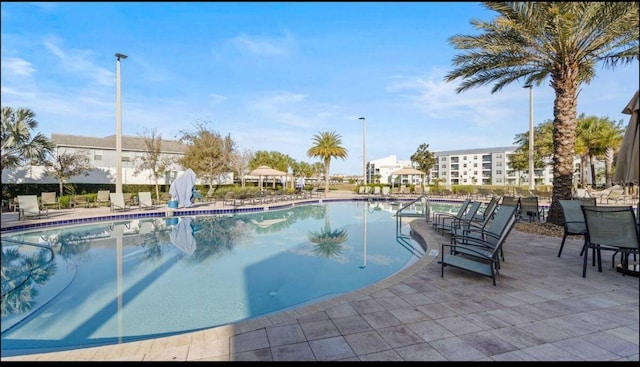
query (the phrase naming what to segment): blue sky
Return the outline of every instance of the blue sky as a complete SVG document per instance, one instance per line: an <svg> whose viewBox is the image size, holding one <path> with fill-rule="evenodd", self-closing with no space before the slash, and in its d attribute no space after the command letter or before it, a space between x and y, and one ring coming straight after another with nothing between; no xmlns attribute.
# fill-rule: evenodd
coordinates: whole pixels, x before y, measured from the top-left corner
<svg viewBox="0 0 640 367"><path fill-rule="evenodd" d="M424 142L433 151L511 146L516 134L529 130L529 90L516 83L492 95L488 86L456 94L457 82L447 83L442 78L450 71L456 50L447 42L455 34L474 34L470 19L492 20L495 15L474 2L367 2L233 3L199 2L119 3L115 2L63 3L33 3L1 2L1 105L33 109L42 134L61 133L101 137L116 134L116 52L129 56L121 62L122 134L136 136L153 127L166 139L176 139L182 130L193 130L196 122L208 121L208 128L233 138L241 151L277 150L299 161L316 162L305 154L319 131L337 131L349 155L346 160L332 160L331 174L362 174L363 116L366 122L366 158L372 160L394 155L405 161ZM639 85L638 62L610 71L599 65L596 79L579 92L578 112L628 123L628 116L620 113ZM535 125L553 118L553 90L547 84L533 89Z"/></svg>

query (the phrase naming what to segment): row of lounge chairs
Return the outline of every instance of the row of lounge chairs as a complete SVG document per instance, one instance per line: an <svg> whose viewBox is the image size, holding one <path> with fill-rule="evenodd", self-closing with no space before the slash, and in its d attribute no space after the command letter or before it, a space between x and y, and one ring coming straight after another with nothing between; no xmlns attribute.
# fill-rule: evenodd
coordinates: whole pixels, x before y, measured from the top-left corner
<svg viewBox="0 0 640 367"><path fill-rule="evenodd" d="M246 189L238 192L232 191L228 191L220 198L215 199L214 204L218 200L222 201L223 206L227 205L232 206L257 205L284 201L301 200L321 197L322 193L318 191L318 187L315 187L310 190L301 190L293 192L290 192L282 190L264 190Z"/></svg>
<svg viewBox="0 0 640 367"><path fill-rule="evenodd" d="M43 195L46 198L40 199L35 195L17 195L17 201L18 219L21 220L29 218L36 218L49 217L49 206L53 204L44 199L51 199L49 196ZM113 193L106 191L109 198L108 202L111 211L128 210L133 206L124 198L126 194L120 193ZM136 205L141 209L153 209L157 206L152 203L151 192L139 192L137 197L138 199ZM59 203L56 208L60 208Z"/></svg>
<svg viewBox="0 0 640 367"><path fill-rule="evenodd" d="M465 270L491 278L494 286L496 285L496 277L499 273L501 260L504 263L504 255L502 248L507 237L517 221L516 214L518 207L511 202L499 204L500 199L493 196L481 211L484 202L474 201L468 198L462 203L457 213L433 213L431 220L435 229L443 233L448 233L451 237L450 243L441 244L440 258L439 262L441 266L441 276L444 277L444 267L449 266Z"/></svg>

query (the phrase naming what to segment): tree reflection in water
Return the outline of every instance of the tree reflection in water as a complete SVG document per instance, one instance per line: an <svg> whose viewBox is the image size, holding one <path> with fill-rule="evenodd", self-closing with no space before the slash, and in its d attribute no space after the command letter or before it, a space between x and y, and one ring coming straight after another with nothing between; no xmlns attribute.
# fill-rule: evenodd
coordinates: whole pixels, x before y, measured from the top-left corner
<svg viewBox="0 0 640 367"><path fill-rule="evenodd" d="M331 259L336 259L342 254L342 244L348 240L348 235L346 231L342 229L338 230L332 230L330 224L328 206L325 209L325 223L323 228L318 231L313 231L309 233L308 238L310 242L314 244L313 253L324 258Z"/></svg>
<svg viewBox="0 0 640 367"><path fill-rule="evenodd" d="M29 311L38 304L34 300L39 295L38 288L42 286L56 273L57 269L56 263L52 261L54 257L53 251L49 247L33 246L29 246L35 250L31 252L22 251L16 246L3 246L1 262L2 262L2 282L1 311L2 317L25 313Z"/></svg>

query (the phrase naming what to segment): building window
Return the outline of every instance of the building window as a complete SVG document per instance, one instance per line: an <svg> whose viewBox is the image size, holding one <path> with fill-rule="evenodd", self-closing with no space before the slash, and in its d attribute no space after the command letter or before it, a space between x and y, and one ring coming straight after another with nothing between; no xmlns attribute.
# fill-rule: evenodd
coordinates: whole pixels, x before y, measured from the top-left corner
<svg viewBox="0 0 640 367"><path fill-rule="evenodd" d="M94 161L102 161L103 151L99 150L95 150L94 153Z"/></svg>
<svg viewBox="0 0 640 367"><path fill-rule="evenodd" d="M477 158L477 155L474 155L473 159L476 160L477 160L478 156Z"/></svg>
<svg viewBox="0 0 640 367"><path fill-rule="evenodd" d="M477 163L474 163L473 166L474 168L478 167Z"/></svg>
<svg viewBox="0 0 640 367"><path fill-rule="evenodd" d="M502 162L496 162L496 166L501 167L502 166Z"/></svg>
<svg viewBox="0 0 640 367"><path fill-rule="evenodd" d="M463 168L467 168L467 164L465 162L463 165Z"/></svg>
<svg viewBox="0 0 640 367"><path fill-rule="evenodd" d="M496 158L502 158L502 154L498 154L497 153Z"/></svg>
<svg viewBox="0 0 640 367"><path fill-rule="evenodd" d="M503 173L502 172L501 170L497 170L496 173L497 174L499 175Z"/></svg>
<svg viewBox="0 0 640 367"><path fill-rule="evenodd" d="M441 161L446 161L446 157L441 157Z"/></svg>
<svg viewBox="0 0 640 367"><path fill-rule="evenodd" d="M463 156L463 160L467 161L465 160L467 160L467 156Z"/></svg>
<svg viewBox="0 0 640 367"><path fill-rule="evenodd" d="M442 164L441 167L442 169L443 167L443 169L447 167L447 165L446 164Z"/></svg>

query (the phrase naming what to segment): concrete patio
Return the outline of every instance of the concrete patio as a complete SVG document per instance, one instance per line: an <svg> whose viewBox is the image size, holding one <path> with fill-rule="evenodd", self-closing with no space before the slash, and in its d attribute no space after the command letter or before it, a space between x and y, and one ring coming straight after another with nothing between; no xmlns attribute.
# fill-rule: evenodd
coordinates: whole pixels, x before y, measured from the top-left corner
<svg viewBox="0 0 640 367"><path fill-rule="evenodd" d="M586 278L582 278L581 238L568 238L561 258L556 257L562 239L528 234L513 229L504 248L505 259L494 287L489 278L447 267L443 277L434 250L439 251L441 243L449 243L449 237L435 233L425 219L414 219L410 224L413 232L425 241L427 255L411 266L383 281L363 289L327 300L230 325L165 338L54 353L9 357L2 357L3 361L639 361L639 302L640 281L638 277L624 276L611 267L610 253L603 252L603 271L599 272L589 261ZM110 215L109 208L50 209L50 220ZM2 213L2 228L18 224L16 213ZM351 192L331 192L326 199L352 197ZM193 210L212 208L207 204L197 204Z"/></svg>

